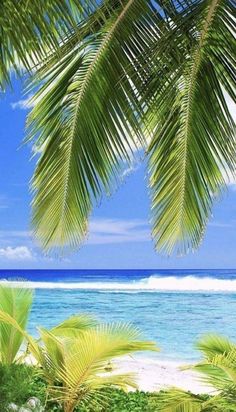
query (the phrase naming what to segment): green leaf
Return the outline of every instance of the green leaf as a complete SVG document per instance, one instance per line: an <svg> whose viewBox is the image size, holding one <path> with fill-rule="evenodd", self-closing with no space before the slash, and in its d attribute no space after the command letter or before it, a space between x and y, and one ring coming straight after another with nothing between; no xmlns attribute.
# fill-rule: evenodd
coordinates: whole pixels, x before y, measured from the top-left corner
<svg viewBox="0 0 236 412"><path fill-rule="evenodd" d="M13 288L4 285L0 285L0 312L13 319L16 324L19 325L19 329L25 330L27 323L32 303L33 293L31 290L26 288L22 289L17 287ZM24 337L20 330L18 330L11 324L5 323L0 315L0 363L9 365L17 360L17 355L19 355L19 351L23 341Z"/></svg>
<svg viewBox="0 0 236 412"><path fill-rule="evenodd" d="M28 118L29 137L38 136L36 144L42 151L33 179L34 198L33 203L33 224L36 235L44 249L48 250L62 246L77 247L83 240L87 232L87 223L93 204L99 202L104 192L109 196L121 180L122 171L133 162L139 148L144 143L138 119L141 108L137 103L136 89L131 84L130 78L136 69L131 64L132 59L145 49L145 45L150 37L149 23L152 23L152 12L148 4L140 0L127 0L121 3L117 2L112 14L107 17L98 33L88 35L64 55L62 59L41 73L45 83L35 96L36 105ZM82 24L82 32L86 30Z"/></svg>
<svg viewBox="0 0 236 412"><path fill-rule="evenodd" d="M149 95L151 103L146 115L149 126L153 132L153 137L148 150L153 219L153 235L157 249L169 254L175 251L181 254L197 248L202 240L206 225L211 214L213 202L221 193L225 185L227 173L235 171L235 124L229 112L225 99L224 90L235 100L235 52L236 46L233 22L235 15L235 9L232 2L227 1L209 0L204 2L193 1L191 6L183 10L173 24L173 35L166 35L170 45L166 44L168 56L164 53L165 38L160 41L160 49L164 54L166 69L162 78L153 75L146 92L146 99ZM162 67L162 58L157 45L156 57L157 68Z"/></svg>

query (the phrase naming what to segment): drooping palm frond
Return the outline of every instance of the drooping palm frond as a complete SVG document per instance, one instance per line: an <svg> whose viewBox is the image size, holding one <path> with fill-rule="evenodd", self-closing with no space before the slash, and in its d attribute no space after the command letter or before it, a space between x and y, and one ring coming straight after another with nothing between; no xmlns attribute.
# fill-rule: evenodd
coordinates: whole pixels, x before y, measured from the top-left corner
<svg viewBox="0 0 236 412"><path fill-rule="evenodd" d="M147 42L154 41L157 34L155 29L157 17L153 13L148 2L141 0L128 0L124 1L113 1L115 6L113 12L106 17L99 32L90 34L67 51L62 58L51 67L42 70L40 74L45 83L35 96L36 105L29 116L28 123L30 136L38 136L37 142L43 149L33 179L33 189L35 193L33 204L33 222L36 236L45 250L67 245L74 247L81 243L87 231L87 220L93 204L99 201L103 193L110 194L121 180L122 169L133 162L134 154L144 143L139 123L141 108L138 103L138 83L143 82L142 70L132 63L145 49ZM82 24L81 32L90 33L85 27L86 21ZM134 85L130 80L138 70Z"/></svg>
<svg viewBox="0 0 236 412"><path fill-rule="evenodd" d="M236 102L235 87L236 43L235 38L235 3L227 0L198 1L182 2L191 5L179 9L179 14L173 22L173 33L167 34L168 44L162 38L153 55L156 62L156 72L163 73L161 78L153 73L144 98L150 101L146 116L154 135L149 147L149 168L153 218L153 234L157 249L169 254L174 251L181 253L196 249L202 239L212 208L213 202L225 186L227 173L235 171L235 125L226 103L224 89ZM165 45L168 55L165 54Z"/></svg>
<svg viewBox="0 0 236 412"><path fill-rule="evenodd" d="M17 356L24 339L24 337L20 330L25 330L27 323L32 303L33 294L31 290L29 289L11 288L4 285L0 285L0 312L7 315L10 318L14 319L14 322L19 325L19 330L16 329L13 324L5 323L1 315L0 318L0 362L7 365L11 364L17 360Z"/></svg>
<svg viewBox="0 0 236 412"><path fill-rule="evenodd" d="M136 351L151 350L157 350L154 343L139 340L139 332L128 324L117 324L113 325L101 325L86 331L77 337L69 338L61 338L43 329L40 330L41 338L44 345L39 362L42 368L43 374L50 384L49 391L52 398L63 402L65 412L72 412L78 403L95 402L102 399L101 389L108 387L116 386L124 388L135 385L133 375L129 374L111 373L107 371L106 366L109 361L118 357L132 353Z"/></svg>
<svg viewBox="0 0 236 412"><path fill-rule="evenodd" d="M33 180L34 199L33 204L33 222L36 236L46 250L68 245L73 248L82 242L87 232L87 219L94 203L99 202L103 193L110 194L120 181L124 165L133 162L134 152L149 145L148 151L152 209L153 235L157 249L169 253L173 251L185 252L196 248L200 243L215 200L224 187L227 173L235 171L235 126L225 100L225 92L235 101L235 11L234 2L227 0L155 1L138 0L134 1L104 0L78 26L61 47L60 56L51 55L38 74L43 83L34 100L36 105L29 117L29 138L37 137L36 146L42 151Z"/></svg>
<svg viewBox="0 0 236 412"><path fill-rule="evenodd" d="M49 52L55 51L76 25L78 21L87 16L94 8L97 3L93 0L86 1L76 0L46 0L42 1L34 0L2 0L0 4L0 89L4 90L6 83L10 83L11 77L11 72L15 70L18 75L22 70L30 70L42 62Z"/></svg>

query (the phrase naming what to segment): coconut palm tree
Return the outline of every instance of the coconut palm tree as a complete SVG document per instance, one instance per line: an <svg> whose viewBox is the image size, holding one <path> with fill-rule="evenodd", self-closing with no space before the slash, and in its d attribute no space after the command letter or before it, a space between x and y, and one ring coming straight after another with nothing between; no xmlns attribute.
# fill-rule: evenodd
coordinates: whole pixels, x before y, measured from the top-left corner
<svg viewBox="0 0 236 412"><path fill-rule="evenodd" d="M160 410L166 412L208 412L212 411L221 412L231 412L236 411L236 344L223 337L215 335L210 335L198 342L197 347L203 354L203 360L192 368L202 375L202 381L212 387L212 396L205 400L202 396L193 394L175 388L160 395L160 401L163 405Z"/></svg>
<svg viewBox="0 0 236 412"><path fill-rule="evenodd" d="M36 235L46 250L54 249L61 246L75 247L81 243L86 235L88 218L94 204L100 201L104 193L110 195L122 179L122 171L144 157L147 161L152 213L153 236L157 249L169 254L174 251L185 252L196 248L200 243L215 200L225 187L227 175L235 171L235 126L226 101L226 94L235 101L235 3L230 0L153 1L145 0L105 0L97 3L95 11L82 21L60 48L60 57L51 54L43 67L39 70L37 78L32 87L41 85L33 100L35 105L28 119L28 139L36 138L35 145L40 154L33 180L33 223Z"/></svg>

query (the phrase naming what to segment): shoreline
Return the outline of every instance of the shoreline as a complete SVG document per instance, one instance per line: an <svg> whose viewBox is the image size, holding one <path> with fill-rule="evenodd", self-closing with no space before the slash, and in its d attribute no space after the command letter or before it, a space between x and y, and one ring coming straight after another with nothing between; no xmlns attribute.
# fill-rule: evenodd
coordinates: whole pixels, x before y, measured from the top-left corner
<svg viewBox="0 0 236 412"><path fill-rule="evenodd" d="M200 381L201 375L194 371L188 370L180 370L181 367L190 365L190 363L175 361L161 360L154 358L147 358L139 356L132 356L119 359L115 363L120 373L132 372L136 374L138 389L147 392L155 392L172 387L176 387L183 390L190 391L195 394L211 394L216 390Z"/></svg>
<svg viewBox="0 0 236 412"><path fill-rule="evenodd" d="M173 387L177 388L197 394L215 394L215 389L209 385L205 384L201 381L201 375L194 371L188 370L180 370L184 366L189 366L192 364L181 361L160 360L155 358L138 356L124 356L113 361L112 364L114 367L114 373L133 373L135 376L138 390L146 392L157 392ZM26 364L34 366L36 363L33 355L28 355L25 360ZM130 391L134 391L137 389L130 388Z"/></svg>

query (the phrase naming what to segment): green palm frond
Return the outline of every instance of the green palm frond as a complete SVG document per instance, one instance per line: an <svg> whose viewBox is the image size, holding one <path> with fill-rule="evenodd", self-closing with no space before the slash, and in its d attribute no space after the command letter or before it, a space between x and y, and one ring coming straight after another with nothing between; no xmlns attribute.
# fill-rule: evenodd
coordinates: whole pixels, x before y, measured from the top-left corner
<svg viewBox="0 0 236 412"><path fill-rule="evenodd" d="M6 312L0 310L0 320L1 324L4 324L11 327L9 329L10 331L9 336L6 335L5 343L9 343L9 339L11 336L11 330L14 330L13 334L14 333L18 333L21 337L21 343L26 342L28 345L26 352L24 352L21 356L13 358L13 355L8 357L9 361L2 360L2 354L0 359L1 363L5 363L9 364L11 360L11 362L19 361L19 362L25 359L25 356L29 355L29 350L33 355L35 359L39 359L40 349L40 348L36 340L29 335L24 328L21 327L14 317L10 315Z"/></svg>
<svg viewBox="0 0 236 412"><path fill-rule="evenodd" d="M200 396L192 394L192 393L173 388L166 392L162 392L159 396L160 400L160 411L167 412L196 412L205 411L204 406L204 402Z"/></svg>
<svg viewBox="0 0 236 412"><path fill-rule="evenodd" d="M0 313L5 314L10 317L14 319L15 323L17 323L22 330L25 330L27 323L32 303L33 295L32 291L30 289L12 288L4 285L0 285ZM8 323L3 322L0 314L0 362L3 364L11 364L17 360L17 356L23 341L24 337L21 332L12 325Z"/></svg>
<svg viewBox="0 0 236 412"><path fill-rule="evenodd" d="M236 345L232 342L226 338L221 336L215 335L208 335L200 340L197 344L197 348L201 351L205 359L201 362L194 366L194 369L202 374L202 380L216 388L218 390L223 391L229 387L236 387Z"/></svg>
<svg viewBox="0 0 236 412"><path fill-rule="evenodd" d="M96 326L97 322L95 320L92 316L83 314L84 315L75 315L67 319L54 327L50 330L51 333L56 336L67 337L72 337L82 333L88 329L89 329Z"/></svg>
<svg viewBox="0 0 236 412"><path fill-rule="evenodd" d="M4 89L6 84L11 82L12 70L19 74L25 70L30 70L42 62L48 54L58 49L60 44L76 26L77 22L89 14L89 10L88 5L92 6L93 0L86 1L76 0L46 0L42 1L32 0L2 0L0 6L0 85L0 89Z"/></svg>
<svg viewBox="0 0 236 412"><path fill-rule="evenodd" d="M135 155L139 157L138 151L145 143L140 127L139 120L142 109L138 103L138 85L142 80L141 67L134 85L130 80L138 68L131 63L145 48L147 42L154 41L156 36L150 37L152 28L156 23L153 13L148 2L141 0L127 0L122 2L116 1L113 13L106 18L99 32L85 36L73 49L67 50L62 59L39 74L45 83L35 96L36 105L28 118L29 137L38 136L36 144L42 151L33 180L34 199L33 204L33 224L36 236L45 250L63 246L75 247L82 242L86 234L88 217L94 203L99 202L103 193L110 194L122 180L121 176L124 168L133 163ZM87 32L84 27L86 21L80 30Z"/></svg>
<svg viewBox="0 0 236 412"><path fill-rule="evenodd" d="M95 402L98 397L101 401L102 394L100 392L102 388L114 386L125 388L128 386L135 386L134 377L132 374L109 373L106 368L108 362L115 358L138 351L147 350L157 350L154 343L139 340L139 332L128 324L113 324L109 325L100 325L87 330L73 338L55 336L50 332L40 328L41 341L43 342L43 347L38 360L42 368L42 372L50 384L49 391L52 398L63 402L65 411L73 411L76 405L81 402Z"/></svg>
<svg viewBox="0 0 236 412"><path fill-rule="evenodd" d="M235 125L226 103L224 89L235 100L235 79L236 47L234 18L235 20L235 8L233 2L225 0L190 1L190 6L180 11L173 24L173 33L166 36L170 43L166 45L168 55L164 54L165 38L160 41L160 50L157 42L156 61L156 72L160 71L162 77L152 74L149 87L147 84L146 98L150 98L150 107L146 114L148 126L153 132L153 138L148 150L153 219L153 234L157 249L169 254L174 251L181 253L197 248L202 239L207 222L211 213L213 202L225 186L225 174L235 171ZM163 52L163 58L159 52Z"/></svg>
<svg viewBox="0 0 236 412"><path fill-rule="evenodd" d="M161 403L160 411L171 412L190 412L199 411L210 412L214 411L218 412L232 412L236 410L235 400L236 398L236 344L223 337L215 335L210 335L203 338L197 343L197 347L202 353L205 359L194 366L188 367L199 373L200 379L203 383L206 383L212 387L211 396L208 397L197 395L174 388L168 391L161 393L160 397Z"/></svg>
<svg viewBox="0 0 236 412"><path fill-rule="evenodd" d="M235 149L235 125L225 100L225 92L235 101L235 4L229 0L153 1L139 0L104 0L79 22L78 26L61 45L59 54L51 54L37 74L33 87L40 81L40 87L34 98L35 106L28 119L28 139L36 138L35 147L41 152L32 184L34 193L33 208L33 224L36 236L45 250L66 246L74 248L80 244L86 236L88 217L94 204L100 201L103 193L110 194L122 180L122 170L133 162L135 157L140 158L140 149L147 149L151 189L153 234L157 249L167 253L175 251L184 252L195 249L201 241L215 200L224 190L227 173L235 171L236 162Z"/></svg>
<svg viewBox="0 0 236 412"><path fill-rule="evenodd" d="M215 396L206 398L206 396L200 395L195 395L189 392L185 392L179 389L172 388L166 392L162 392L159 394L160 404L159 410L163 412L227 412L234 412L236 409L235 402L225 399L220 395Z"/></svg>
<svg viewBox="0 0 236 412"><path fill-rule="evenodd" d="M196 350L197 348L201 352L205 359L209 360L213 359L216 355L229 354L232 350L236 349L236 344L235 344L227 338L226 337L214 334L210 334L201 338L196 344Z"/></svg>

